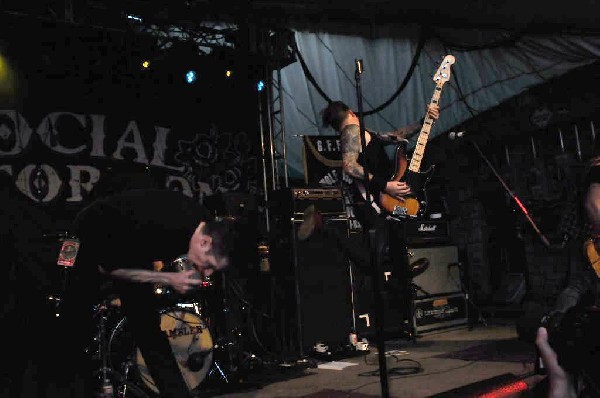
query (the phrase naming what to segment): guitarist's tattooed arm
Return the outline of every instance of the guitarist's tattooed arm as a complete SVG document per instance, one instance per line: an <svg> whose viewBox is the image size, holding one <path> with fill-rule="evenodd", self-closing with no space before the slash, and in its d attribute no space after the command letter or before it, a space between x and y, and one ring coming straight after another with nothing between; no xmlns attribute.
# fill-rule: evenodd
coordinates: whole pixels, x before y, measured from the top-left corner
<svg viewBox="0 0 600 398"><path fill-rule="evenodd" d="M341 146L343 169L345 173L354 178L357 183L361 183L365 178L363 166L358 163L358 156L362 150L360 138L360 128L358 124L347 124L342 128L341 135ZM379 192L370 192L377 194L380 192L384 192L394 197L402 197L411 193L410 187L406 183L397 181L375 181L374 188ZM365 131L365 138L368 144L370 138L370 133ZM374 181L374 176L370 172L369 177L370 182Z"/></svg>
<svg viewBox="0 0 600 398"><path fill-rule="evenodd" d="M343 166L344 172L354 178L364 180L364 169L358 162L358 158L361 151L360 128L357 124L348 124L341 130L341 147ZM368 132L366 132L365 137L368 141L370 137ZM372 174L369 175L369 181L373 178Z"/></svg>

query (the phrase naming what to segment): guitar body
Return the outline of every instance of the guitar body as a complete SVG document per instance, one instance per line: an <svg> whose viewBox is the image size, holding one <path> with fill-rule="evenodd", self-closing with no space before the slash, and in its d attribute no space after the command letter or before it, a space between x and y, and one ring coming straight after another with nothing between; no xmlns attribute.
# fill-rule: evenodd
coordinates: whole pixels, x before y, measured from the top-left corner
<svg viewBox="0 0 600 398"><path fill-rule="evenodd" d="M584 243L584 252L590 264L594 270L597 276L600 278L600 256L598 252L595 247L593 239L589 238Z"/></svg>
<svg viewBox="0 0 600 398"><path fill-rule="evenodd" d="M434 165L424 172L414 172L407 169L408 162L405 154L406 152L405 144L397 146L395 154L395 170L391 181L399 181L407 183L412 188L412 194L401 199L398 199L385 193L380 194L380 204L384 211L393 218L416 218L420 217L425 213L427 206L427 199L426 186L431 178L434 169Z"/></svg>

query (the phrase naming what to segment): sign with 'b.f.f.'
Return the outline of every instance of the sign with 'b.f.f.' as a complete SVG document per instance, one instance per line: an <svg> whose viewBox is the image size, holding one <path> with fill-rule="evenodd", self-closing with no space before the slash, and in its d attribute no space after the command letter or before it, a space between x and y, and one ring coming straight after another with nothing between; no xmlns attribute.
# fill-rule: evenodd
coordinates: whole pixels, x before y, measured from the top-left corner
<svg viewBox="0 0 600 398"><path fill-rule="evenodd" d="M336 135L319 135L313 136L305 135L303 138L303 158L304 180L308 186L333 187L341 187L344 208L349 221L349 227L351 231L361 231L361 225L356 219L354 212L354 197L352 191L352 178L347 175L343 172L343 168L340 137Z"/></svg>

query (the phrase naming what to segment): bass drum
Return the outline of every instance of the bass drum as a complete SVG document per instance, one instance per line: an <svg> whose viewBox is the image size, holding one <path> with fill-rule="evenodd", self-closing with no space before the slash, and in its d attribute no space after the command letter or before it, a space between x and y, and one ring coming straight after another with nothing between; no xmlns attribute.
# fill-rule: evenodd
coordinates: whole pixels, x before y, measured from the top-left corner
<svg viewBox="0 0 600 398"><path fill-rule="evenodd" d="M161 329L167 334L177 363L190 391L196 389L205 378L213 363L213 340L207 324L197 313L185 308L171 308L161 312ZM149 389L158 394L158 390L147 368L140 350L134 347L133 362L141 381ZM126 325L126 318L123 318L116 329L123 329ZM124 330L113 330L113 336L124 334Z"/></svg>

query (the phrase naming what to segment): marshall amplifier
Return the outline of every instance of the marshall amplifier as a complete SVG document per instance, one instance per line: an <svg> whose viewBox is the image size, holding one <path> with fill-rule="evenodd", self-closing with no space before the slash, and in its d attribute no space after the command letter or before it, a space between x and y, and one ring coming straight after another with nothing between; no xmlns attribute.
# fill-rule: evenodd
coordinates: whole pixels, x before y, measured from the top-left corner
<svg viewBox="0 0 600 398"><path fill-rule="evenodd" d="M431 219L427 219L417 220L409 219L404 221L405 234L407 245L441 244L450 242L449 224L447 220Z"/></svg>

